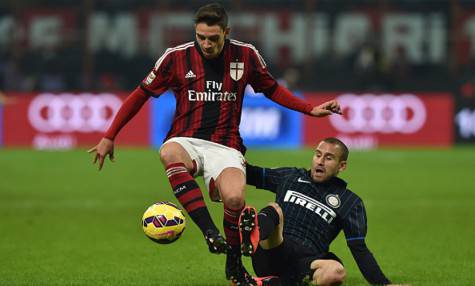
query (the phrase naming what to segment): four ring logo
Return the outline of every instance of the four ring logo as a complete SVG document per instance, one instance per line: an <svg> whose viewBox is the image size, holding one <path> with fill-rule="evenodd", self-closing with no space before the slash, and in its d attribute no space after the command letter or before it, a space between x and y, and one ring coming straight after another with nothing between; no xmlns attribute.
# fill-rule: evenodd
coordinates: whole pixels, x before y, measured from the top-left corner
<svg viewBox="0 0 475 286"><path fill-rule="evenodd" d="M394 133L398 132L407 134L414 133L421 129L425 122L427 113L426 108L422 101L414 95L407 94L399 95L376 95L366 94L359 96L352 94L343 94L337 98L344 114L343 116L331 116L330 121L335 128L339 131L349 133L353 132L372 133L376 132L385 133Z"/></svg>
<svg viewBox="0 0 475 286"><path fill-rule="evenodd" d="M47 93L43 93L35 97L30 104L28 111L28 116L30 124L38 131L43 132L81 132L85 133L92 132L103 132L110 124L114 115L118 110L122 103L121 99L114 95L105 93L97 95L87 94L76 95L68 94L63 94L55 95Z"/></svg>

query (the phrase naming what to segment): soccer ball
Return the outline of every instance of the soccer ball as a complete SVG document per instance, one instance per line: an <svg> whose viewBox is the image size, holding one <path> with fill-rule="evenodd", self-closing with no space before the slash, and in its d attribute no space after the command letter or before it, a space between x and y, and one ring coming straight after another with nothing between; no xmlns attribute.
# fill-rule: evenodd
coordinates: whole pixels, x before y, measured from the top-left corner
<svg viewBox="0 0 475 286"><path fill-rule="evenodd" d="M185 217L181 210L175 205L169 202L158 202L149 207L145 212L142 219L143 230L147 237L156 242L162 244L166 244L174 242L180 237L184 230L186 225Z"/></svg>

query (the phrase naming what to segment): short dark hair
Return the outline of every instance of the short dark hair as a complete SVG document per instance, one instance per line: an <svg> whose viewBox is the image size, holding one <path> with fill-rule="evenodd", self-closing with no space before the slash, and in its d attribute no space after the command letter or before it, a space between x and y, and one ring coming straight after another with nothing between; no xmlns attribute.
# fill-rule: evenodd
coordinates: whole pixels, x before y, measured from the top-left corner
<svg viewBox="0 0 475 286"><path fill-rule="evenodd" d="M342 153L340 157L340 161L347 161L349 154L349 150L347 146L340 140L334 137L329 137L322 140L322 141L330 144L334 144L338 146L342 149Z"/></svg>
<svg viewBox="0 0 475 286"><path fill-rule="evenodd" d="M224 8L221 4L217 3L212 3L203 6L198 9L195 15L194 22L196 23L194 24L205 23L209 26L215 25L219 25L223 30L228 27L228 17L226 12Z"/></svg>

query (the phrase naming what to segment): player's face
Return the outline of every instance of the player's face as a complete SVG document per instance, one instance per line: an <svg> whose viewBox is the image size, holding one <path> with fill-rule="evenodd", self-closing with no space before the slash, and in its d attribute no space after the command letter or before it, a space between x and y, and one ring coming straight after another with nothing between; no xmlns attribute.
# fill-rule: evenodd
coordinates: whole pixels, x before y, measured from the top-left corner
<svg viewBox="0 0 475 286"><path fill-rule="evenodd" d="M229 27L224 30L218 25L209 26L205 23L199 23L195 26L196 38L198 43L205 58L210 59L216 58L219 55L223 48L226 36L229 34Z"/></svg>
<svg viewBox="0 0 475 286"><path fill-rule="evenodd" d="M338 145L325 142L320 142L315 151L312 162L311 177L316 182L324 182L328 180L332 177L337 175L341 171L343 171L346 167L346 161L339 161L342 154L342 150Z"/></svg>

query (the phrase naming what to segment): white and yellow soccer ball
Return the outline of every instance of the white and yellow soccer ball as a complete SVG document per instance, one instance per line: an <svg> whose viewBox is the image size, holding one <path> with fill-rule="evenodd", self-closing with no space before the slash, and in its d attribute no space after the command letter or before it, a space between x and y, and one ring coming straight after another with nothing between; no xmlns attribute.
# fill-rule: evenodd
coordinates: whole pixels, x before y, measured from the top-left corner
<svg viewBox="0 0 475 286"><path fill-rule="evenodd" d="M162 244L167 244L176 241L182 234L186 225L186 220L183 213L175 204L168 202L158 202L149 207L145 212L142 219L142 224L143 230L147 237L153 241Z"/></svg>

